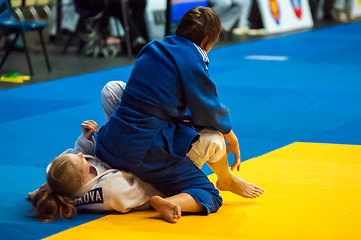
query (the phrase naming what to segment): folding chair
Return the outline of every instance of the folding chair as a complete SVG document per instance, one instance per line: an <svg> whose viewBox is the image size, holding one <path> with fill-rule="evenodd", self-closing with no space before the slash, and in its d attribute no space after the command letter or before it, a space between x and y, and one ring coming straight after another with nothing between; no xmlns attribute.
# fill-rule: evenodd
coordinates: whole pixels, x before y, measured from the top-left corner
<svg viewBox="0 0 361 240"><path fill-rule="evenodd" d="M36 10L35 6L36 2L35 0L24 0L24 6L31 14L34 20L34 21L39 22L40 20L40 18L37 11Z"/></svg>
<svg viewBox="0 0 361 240"><path fill-rule="evenodd" d="M50 0L36 0L35 5L35 7L39 7L40 8L44 11L47 16L48 22L52 17L52 12L50 7L48 6L52 4L52 1Z"/></svg>
<svg viewBox="0 0 361 240"><path fill-rule="evenodd" d="M22 13L21 9L23 5L23 0L10 0L10 4L12 8L13 8L16 15L18 16L19 20L24 21L25 19L23 12Z"/></svg>
<svg viewBox="0 0 361 240"><path fill-rule="evenodd" d="M20 34L21 35L24 46L25 51L28 65L30 73L30 75L33 75L33 71L30 59L28 50L25 36L26 32L31 31L38 31L42 47L48 70L50 73L51 68L46 49L42 33L42 30L47 26L47 22L20 21L15 19L12 14L10 6L8 0L0 0L0 31L6 36L7 34L14 33L16 34L15 38L12 41L1 61L0 66L0 71L14 45Z"/></svg>

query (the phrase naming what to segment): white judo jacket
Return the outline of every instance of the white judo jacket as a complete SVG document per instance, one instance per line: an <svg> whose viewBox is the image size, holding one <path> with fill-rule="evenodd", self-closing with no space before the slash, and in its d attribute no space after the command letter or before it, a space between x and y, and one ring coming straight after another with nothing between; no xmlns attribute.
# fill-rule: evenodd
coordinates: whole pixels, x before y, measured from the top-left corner
<svg viewBox="0 0 361 240"><path fill-rule="evenodd" d="M128 172L112 169L109 165L95 157L95 139L89 140L81 135L75 144L75 148L66 150L63 154L73 153L75 154L82 152L85 158L88 162L90 166L96 168L97 176L81 188L76 195L76 206L78 210L83 210L96 212L115 211L123 213L129 212L131 210L141 210L149 208L150 204L150 198L155 195L160 195L162 194L149 184L144 182L133 174Z"/></svg>

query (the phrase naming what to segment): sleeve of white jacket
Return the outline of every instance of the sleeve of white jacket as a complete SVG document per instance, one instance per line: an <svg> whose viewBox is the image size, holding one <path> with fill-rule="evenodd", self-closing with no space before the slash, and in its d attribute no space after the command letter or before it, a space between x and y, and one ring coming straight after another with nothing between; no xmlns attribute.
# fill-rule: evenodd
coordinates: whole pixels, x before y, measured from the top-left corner
<svg viewBox="0 0 361 240"><path fill-rule="evenodd" d="M61 154L62 155L71 153L76 154L80 152L84 154L89 155L95 156L95 140L93 136L92 136L91 140L88 139L84 137L83 133L77 140L75 143L74 149L68 149Z"/></svg>
<svg viewBox="0 0 361 240"><path fill-rule="evenodd" d="M75 144L75 151L90 155L95 156L95 140L93 136L92 135L91 140L88 139L84 137L83 133L78 139Z"/></svg>
<svg viewBox="0 0 361 240"><path fill-rule="evenodd" d="M103 185L104 205L104 210L115 210L119 212L126 213L135 208L140 209L145 209L149 207L150 196L149 196L138 178L134 177L134 175L130 173L126 173L121 171L109 177Z"/></svg>

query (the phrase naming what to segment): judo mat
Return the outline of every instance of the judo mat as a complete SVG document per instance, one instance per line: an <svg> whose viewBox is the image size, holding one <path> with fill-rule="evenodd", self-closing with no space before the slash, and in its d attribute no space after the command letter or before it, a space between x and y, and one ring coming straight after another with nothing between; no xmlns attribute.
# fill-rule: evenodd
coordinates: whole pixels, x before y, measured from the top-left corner
<svg viewBox="0 0 361 240"><path fill-rule="evenodd" d="M248 200L226 192L220 193L224 199L224 204L218 213L206 217L202 216L184 216L174 225L160 220L158 214L153 211L132 213L123 215L110 215L58 234L48 238L49 240L78 238L85 239L122 239L126 238L139 239L212 239L227 240L244 239L248 240L279 239L356 239L361 236L361 180L360 176L361 168L361 146L309 143L294 143L290 145L243 163L241 171L238 175L251 180L265 188L265 193L261 198L254 200ZM209 177L215 182L216 177L213 175Z"/></svg>
<svg viewBox="0 0 361 240"><path fill-rule="evenodd" d="M60 220L50 223L43 223L36 220L34 210L26 199L27 193L34 190L45 181L45 169L48 163L67 148L71 148L81 132L80 125L83 120L92 119L102 125L105 121L100 102L100 91L107 82L113 80L127 80L133 66L127 66L0 91L0 168L2 179L0 186L0 239L39 239L66 234L68 239L82 235L97 239L124 232L122 237L143 238L147 236L151 238L159 237L200 239L205 238L236 239L328 239L341 236L345 239L354 239L360 236L356 226L360 224L360 205L359 183L361 176L360 166L361 122L361 23L353 23L217 48L210 52L210 74L217 87L221 99L230 109L233 128L239 139L243 161L240 176L265 188L265 193L260 199L248 200L222 193L226 203L217 213L207 216L185 216L175 225L161 221L155 212L138 212L122 215L89 214L82 213L69 220ZM207 168L202 168L207 175L212 172Z"/></svg>

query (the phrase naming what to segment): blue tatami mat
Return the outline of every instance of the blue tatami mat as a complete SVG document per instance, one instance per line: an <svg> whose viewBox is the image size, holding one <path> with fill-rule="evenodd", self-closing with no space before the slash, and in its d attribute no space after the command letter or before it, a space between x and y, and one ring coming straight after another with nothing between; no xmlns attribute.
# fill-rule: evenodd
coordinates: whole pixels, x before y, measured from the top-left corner
<svg viewBox="0 0 361 240"><path fill-rule="evenodd" d="M313 142L351 144L361 145L361 76L361 23L353 23L289 35L218 48L210 51L210 75L217 86L221 99L230 109L233 127L239 139L243 161L266 153L294 142ZM34 212L30 203L25 200L27 193L41 185L45 180L45 168L51 160L66 149L72 146L81 132L80 125L83 120L92 119L102 125L105 121L100 102L100 91L107 82L113 80L127 80L133 66L126 66L118 68L0 91L0 168L3 178L0 190L0 236L4 236L8 239L39 239L103 216L96 214L78 214L73 220L42 223L33 218ZM209 169L205 168L206 174L210 173Z"/></svg>

